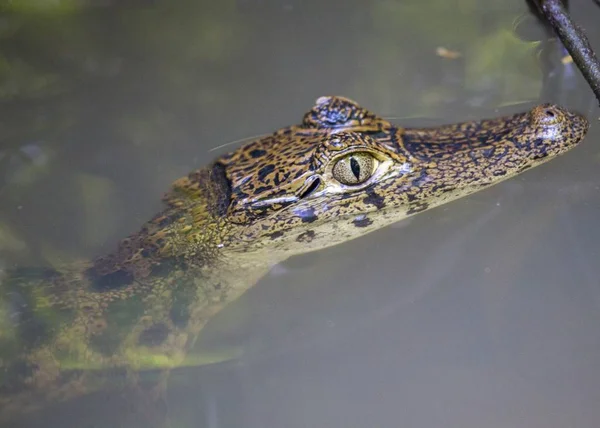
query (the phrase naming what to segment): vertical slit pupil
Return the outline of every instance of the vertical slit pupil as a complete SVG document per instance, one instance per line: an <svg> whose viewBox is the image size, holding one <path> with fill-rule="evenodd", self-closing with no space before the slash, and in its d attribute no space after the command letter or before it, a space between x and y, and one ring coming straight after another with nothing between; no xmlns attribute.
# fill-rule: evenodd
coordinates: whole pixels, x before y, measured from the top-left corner
<svg viewBox="0 0 600 428"><path fill-rule="evenodd" d="M361 179L360 178L360 165L358 161L357 161L355 157L351 157L350 162L351 169L353 173L357 180Z"/></svg>

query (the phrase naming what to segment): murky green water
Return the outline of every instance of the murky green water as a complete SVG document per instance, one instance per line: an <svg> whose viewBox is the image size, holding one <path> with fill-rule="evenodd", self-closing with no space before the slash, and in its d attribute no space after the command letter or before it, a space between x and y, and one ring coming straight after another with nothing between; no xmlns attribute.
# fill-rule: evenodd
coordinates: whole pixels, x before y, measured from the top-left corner
<svg viewBox="0 0 600 428"><path fill-rule="evenodd" d="M172 181L232 148L223 145L298 122L317 96L328 94L344 95L397 122L413 125L494 116L518 103L553 101L581 111L594 122L585 143L565 156L496 187L338 247L290 260L212 321L201 341L206 350L243 349L243 356L231 363L183 370L172 385L163 410L174 427L483 427L596 427L600 416L600 266L597 262L600 246L599 112L592 94L575 68L560 61L564 53L554 42L538 42L544 34L522 1L424 0L321 1L315 0L126 1L48 2L30 0L7 6L0 20L0 260L3 265L39 265L101 254L160 209L160 197ZM144 408L128 406L119 394L106 393L57 406L21 422L21 427L152 427ZM600 8L590 0L572 0L572 15L585 26L594 46L600 50Z"/></svg>

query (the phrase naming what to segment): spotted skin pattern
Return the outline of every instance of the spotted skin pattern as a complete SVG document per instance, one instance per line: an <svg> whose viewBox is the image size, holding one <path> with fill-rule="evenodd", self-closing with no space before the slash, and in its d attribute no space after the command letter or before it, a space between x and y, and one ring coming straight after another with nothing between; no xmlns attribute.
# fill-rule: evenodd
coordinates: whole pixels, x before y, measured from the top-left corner
<svg viewBox="0 0 600 428"><path fill-rule="evenodd" d="M215 314L257 282L275 264L295 255L342 243L418 213L488 187L568 151L584 138L589 125L585 118L549 103L512 116L423 129L398 127L344 97L321 97L298 125L283 128L266 137L253 141L176 181L164 198L165 209L120 243L114 252L89 262L49 269L16 269L4 273L0 291L0 407L3 415L33 410L47 402L65 400L103 388L106 371L122 373L132 391L138 391L139 374L148 369L159 370L164 374L156 389L162 391L171 368L202 363L192 348L200 331ZM336 179L334 167L339 160L355 153L371 156L376 166L363 182L347 186Z"/></svg>

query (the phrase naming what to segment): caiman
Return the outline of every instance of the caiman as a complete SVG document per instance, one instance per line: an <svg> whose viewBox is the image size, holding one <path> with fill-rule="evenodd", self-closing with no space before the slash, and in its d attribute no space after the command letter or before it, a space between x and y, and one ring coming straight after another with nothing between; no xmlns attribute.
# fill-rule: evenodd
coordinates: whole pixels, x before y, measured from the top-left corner
<svg viewBox="0 0 600 428"><path fill-rule="evenodd" d="M14 268L4 272L0 290L0 408L3 415L26 412L50 402L65 400L103 387L102 372L120 373L134 389L143 370L157 370L164 374L174 367L198 364L190 348L209 319L256 283L275 264L293 256L346 242L405 218L491 186L567 152L585 137L589 122L582 116L552 104L538 105L529 111L505 117L427 128L405 128L394 125L348 99L328 96L319 98L300 124L287 127L251 142L180 179L164 197L165 209L123 240L113 252L84 263L48 268Z"/></svg>

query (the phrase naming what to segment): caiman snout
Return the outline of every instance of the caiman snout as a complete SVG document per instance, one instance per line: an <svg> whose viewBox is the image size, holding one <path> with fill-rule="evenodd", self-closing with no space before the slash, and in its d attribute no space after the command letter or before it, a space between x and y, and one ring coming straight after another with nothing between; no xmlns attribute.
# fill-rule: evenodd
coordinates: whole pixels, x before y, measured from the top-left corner
<svg viewBox="0 0 600 428"><path fill-rule="evenodd" d="M414 182L419 189L414 192L425 195L414 199L426 199L433 201L450 192L465 194L494 184L553 158L576 146L585 136L589 127L587 119L583 116L553 104L542 104L526 112L494 119L461 123L433 128L407 128L402 135L402 145L411 159L421 178Z"/></svg>

